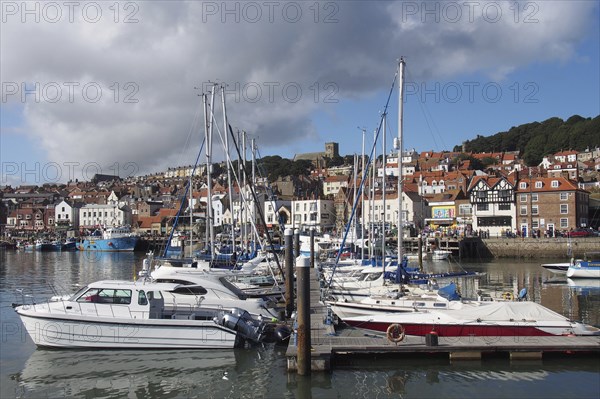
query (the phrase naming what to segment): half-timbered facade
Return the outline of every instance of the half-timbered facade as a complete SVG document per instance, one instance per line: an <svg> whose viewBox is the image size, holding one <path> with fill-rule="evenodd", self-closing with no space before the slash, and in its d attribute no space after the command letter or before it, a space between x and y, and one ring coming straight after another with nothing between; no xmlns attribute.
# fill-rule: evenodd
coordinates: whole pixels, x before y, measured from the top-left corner
<svg viewBox="0 0 600 399"><path fill-rule="evenodd" d="M514 182L504 177L477 176L472 179L468 192L472 207L473 229L488 232L491 237L499 236L508 230L515 231L517 227L515 217L516 213L515 194Z"/></svg>

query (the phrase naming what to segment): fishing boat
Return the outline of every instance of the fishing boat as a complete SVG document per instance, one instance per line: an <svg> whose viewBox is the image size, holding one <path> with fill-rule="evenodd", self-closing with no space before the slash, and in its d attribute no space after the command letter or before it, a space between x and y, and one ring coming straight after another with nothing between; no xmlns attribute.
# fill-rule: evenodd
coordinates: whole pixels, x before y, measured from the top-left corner
<svg viewBox="0 0 600 399"><path fill-rule="evenodd" d="M595 327L571 320L534 302L519 302L511 301L493 302L475 302L471 304L464 304L456 309L415 309L411 312L375 313L348 317L341 319L348 325L376 331L386 332L393 327L401 329L406 335L425 336L433 332L439 336L452 337L497 336L541 336L564 335L600 335L600 329Z"/></svg>
<svg viewBox="0 0 600 399"><path fill-rule="evenodd" d="M94 282L84 287L68 299L31 304L15 305L15 309L34 343L39 346L66 348L101 348L122 349L126 348L185 349L232 348L242 346L247 342L261 342L267 338L267 323L241 309L224 310L205 307L178 306L172 303L168 306L165 297L183 288L180 284L148 282L144 280L135 282L112 280Z"/></svg>
<svg viewBox="0 0 600 399"><path fill-rule="evenodd" d="M595 260L587 260L587 256L582 260L578 260L568 267L566 274L568 278L593 278L600 279L600 259L595 253Z"/></svg>
<svg viewBox="0 0 600 399"><path fill-rule="evenodd" d="M79 244L78 249L86 251L133 251L139 239L137 235L132 232L130 226L121 226L119 227L111 227L95 230L92 235L84 238Z"/></svg>

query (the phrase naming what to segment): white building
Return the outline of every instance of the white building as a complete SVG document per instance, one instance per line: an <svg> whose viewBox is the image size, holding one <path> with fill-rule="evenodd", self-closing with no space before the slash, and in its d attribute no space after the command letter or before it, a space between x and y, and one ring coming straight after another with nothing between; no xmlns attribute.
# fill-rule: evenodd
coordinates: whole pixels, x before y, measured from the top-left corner
<svg viewBox="0 0 600 399"><path fill-rule="evenodd" d="M515 186L508 179L501 177L475 176L471 182L468 190L469 196L473 209L473 229L476 230L489 232L490 237L496 237L502 235L502 232L508 230L515 232L517 227L516 214Z"/></svg>
<svg viewBox="0 0 600 399"><path fill-rule="evenodd" d="M308 231L311 227L315 227L315 230L320 233L328 231L334 228L336 219L335 214L335 206L333 200L313 199L315 200L296 200L291 203L292 216L291 225L285 227L297 228L303 231Z"/></svg>
<svg viewBox="0 0 600 399"><path fill-rule="evenodd" d="M363 214L364 217L362 221L365 226L369 226L371 222L376 223L382 223L385 219L385 223L391 226L397 226L398 216L398 197L396 192L391 194L386 194L385 207L383 204L383 199L381 195L377 195L373 201L365 200L365 208ZM428 208L424 203L422 197L413 192L403 192L401 201L403 225L422 226L424 218L428 213Z"/></svg>
<svg viewBox="0 0 600 399"><path fill-rule="evenodd" d="M59 203L55 205L55 223L57 226L61 225L70 226L76 229L80 228L79 227L79 218L80 216L79 211L79 207L74 207L68 202L63 200Z"/></svg>
<svg viewBox="0 0 600 399"><path fill-rule="evenodd" d="M79 215L80 227L91 228L98 226L115 227L120 226L131 225L132 221L132 210L127 206L120 207L116 204L110 203L112 204L86 204L79 209Z"/></svg>

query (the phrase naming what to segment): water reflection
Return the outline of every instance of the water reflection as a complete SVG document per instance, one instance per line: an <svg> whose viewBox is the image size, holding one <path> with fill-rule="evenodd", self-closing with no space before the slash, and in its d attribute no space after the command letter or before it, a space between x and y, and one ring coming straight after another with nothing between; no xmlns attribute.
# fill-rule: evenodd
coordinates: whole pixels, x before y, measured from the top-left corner
<svg viewBox="0 0 600 399"><path fill-rule="evenodd" d="M489 359L481 361L463 361L450 363L446 360L399 357L377 358L377 367L374 362L365 358L362 362L354 359L350 368L339 365L335 372L334 387L338 381L345 381L347 392L354 392L353 397L375 398L380 397L442 397L461 398L470 397L545 397L549 398L562 397L575 397L570 392L578 392L584 397L590 397L590 392L600 392L600 381L597 377L600 365L596 358L577 358L577 362L543 361L527 361L511 362L507 359ZM576 376L575 379L563 380L563 376ZM587 387L580 387L581 381L587 381Z"/></svg>
<svg viewBox="0 0 600 399"><path fill-rule="evenodd" d="M195 384L202 383L207 392L219 391L219 388L211 385L220 385L225 372L234 368L236 361L235 351L93 351L47 350L39 349L32 354L27 361L23 370L12 377L18 384L18 396L81 397L120 397L124 396L151 397L166 397L174 394L191 393L199 388Z"/></svg>
<svg viewBox="0 0 600 399"><path fill-rule="evenodd" d="M583 359L511 363L507 358L449 364L446 359L432 358L387 359L380 356L363 359L352 357L336 364L332 373L314 373L308 378L286 372L285 348L266 346L239 351L70 351L36 349L10 305L18 300L20 295L30 295L41 301L59 293L73 292L78 286L102 279L131 279L140 268L145 254L79 252L55 253L0 251L0 290L2 333L0 397L228 397L232 398L251 397L317 398L344 397L384 398L391 397L549 397L582 398L597 397L600 392L600 359ZM525 286L528 290L530 299L568 317L600 327L600 290L594 281L569 281L542 268L540 263L552 263L560 260L529 262L511 260L489 262L463 263L463 269L486 273L479 279L460 280L459 286L465 296L479 289L516 292ZM448 265L439 262L429 266L433 272L447 270Z"/></svg>

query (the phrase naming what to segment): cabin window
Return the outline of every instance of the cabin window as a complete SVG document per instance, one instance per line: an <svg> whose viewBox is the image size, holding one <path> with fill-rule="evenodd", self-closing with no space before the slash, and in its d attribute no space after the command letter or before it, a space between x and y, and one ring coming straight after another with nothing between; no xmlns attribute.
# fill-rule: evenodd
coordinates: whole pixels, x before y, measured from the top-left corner
<svg viewBox="0 0 600 399"><path fill-rule="evenodd" d="M436 307L445 307L447 306L446 303L434 303L433 306Z"/></svg>
<svg viewBox="0 0 600 399"><path fill-rule="evenodd" d="M144 291L139 291L138 296L138 305L147 305L148 303L148 301L146 295Z"/></svg>
<svg viewBox="0 0 600 399"><path fill-rule="evenodd" d="M109 304L131 304L131 290L121 289L107 289L91 288L78 298L78 302L106 303Z"/></svg>

